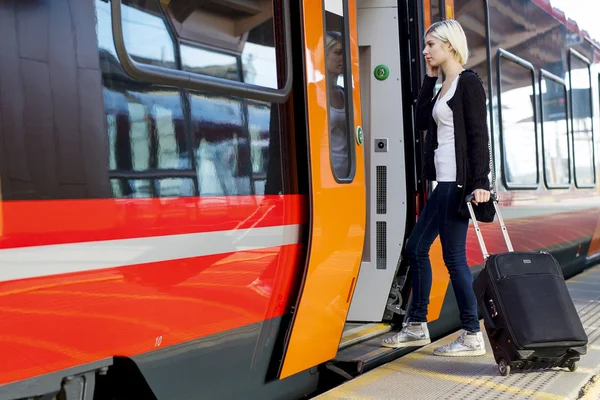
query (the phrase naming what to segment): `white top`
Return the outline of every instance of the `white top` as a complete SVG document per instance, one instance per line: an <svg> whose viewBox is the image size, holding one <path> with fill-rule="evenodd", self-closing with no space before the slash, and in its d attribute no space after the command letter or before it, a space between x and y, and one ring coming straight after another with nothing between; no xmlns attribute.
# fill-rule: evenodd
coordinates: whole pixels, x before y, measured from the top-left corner
<svg viewBox="0 0 600 400"><path fill-rule="evenodd" d="M329 120L331 161L336 177L340 179L347 178L349 174L349 156L348 141L346 123L346 114L344 109L338 109L330 106Z"/></svg>
<svg viewBox="0 0 600 400"><path fill-rule="evenodd" d="M436 178L437 182L456 182L456 176L455 139L454 130L453 113L447 103L454 95L459 77L457 76L444 96L436 101L433 109L432 114L437 125L437 133L438 147L435 151L434 159L436 172Z"/></svg>

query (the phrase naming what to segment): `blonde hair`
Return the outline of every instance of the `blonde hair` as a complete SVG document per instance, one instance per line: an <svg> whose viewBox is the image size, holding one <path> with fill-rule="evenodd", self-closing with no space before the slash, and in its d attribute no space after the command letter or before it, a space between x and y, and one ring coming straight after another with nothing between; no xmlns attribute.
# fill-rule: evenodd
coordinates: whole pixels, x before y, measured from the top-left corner
<svg viewBox="0 0 600 400"><path fill-rule="evenodd" d="M342 44L343 40L341 33L334 31L327 31L326 34L326 41L325 39L326 45L325 43L326 54L328 54L331 49L336 45L339 44L337 43Z"/></svg>
<svg viewBox="0 0 600 400"><path fill-rule="evenodd" d="M468 58L468 46L466 36L462 27L458 21L454 20L447 20L443 21L437 22L430 26L425 35L426 36L429 34L444 43L449 43L455 52L455 59L462 65L466 65Z"/></svg>

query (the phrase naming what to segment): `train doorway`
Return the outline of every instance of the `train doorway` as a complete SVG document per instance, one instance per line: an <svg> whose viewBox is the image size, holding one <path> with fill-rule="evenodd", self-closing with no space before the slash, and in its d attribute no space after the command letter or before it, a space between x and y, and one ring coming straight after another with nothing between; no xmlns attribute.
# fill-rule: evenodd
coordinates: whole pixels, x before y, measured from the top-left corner
<svg viewBox="0 0 600 400"><path fill-rule="evenodd" d="M405 178L405 151L404 146L402 92L400 53L399 17L398 2L391 0L359 0L357 14L362 113L365 136L365 162L367 218L364 248L359 274L340 347L344 347L367 338L381 334L391 328L384 322L395 312L399 312L400 293L393 287L402 248L407 215L406 200L407 194Z"/></svg>

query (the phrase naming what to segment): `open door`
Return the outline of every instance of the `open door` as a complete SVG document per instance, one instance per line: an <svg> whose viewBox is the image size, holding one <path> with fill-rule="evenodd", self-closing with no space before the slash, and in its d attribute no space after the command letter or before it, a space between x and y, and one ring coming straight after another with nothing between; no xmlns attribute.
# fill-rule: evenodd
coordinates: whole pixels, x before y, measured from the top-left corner
<svg viewBox="0 0 600 400"><path fill-rule="evenodd" d="M307 113L309 144L311 220L308 261L291 328L287 337L279 377L284 378L334 358L337 352L358 275L364 242L366 207L360 107L356 10L355 0L304 0L302 4L304 34Z"/></svg>
<svg viewBox="0 0 600 400"><path fill-rule="evenodd" d="M392 315L403 313L399 287L393 287L404 239L407 214L407 201L405 147L401 75L406 72L401 71L399 19L398 6L371 0L358 0L357 11L361 75L361 93L363 120L365 131L365 164L367 188L367 232L360 271L347 322L378 322L384 319L390 320Z"/></svg>

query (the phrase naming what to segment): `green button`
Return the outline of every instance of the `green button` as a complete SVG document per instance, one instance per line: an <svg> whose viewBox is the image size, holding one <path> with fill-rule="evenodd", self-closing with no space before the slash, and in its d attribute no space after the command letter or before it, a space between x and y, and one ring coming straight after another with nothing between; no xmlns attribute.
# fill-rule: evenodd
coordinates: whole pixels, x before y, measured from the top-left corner
<svg viewBox="0 0 600 400"><path fill-rule="evenodd" d="M381 81L386 80L389 76L390 72L389 68L385 65L381 64L376 67L375 66L374 75L376 79Z"/></svg>
<svg viewBox="0 0 600 400"><path fill-rule="evenodd" d="M356 131L356 140L358 144L358 145L362 145L364 141L364 133L361 127L359 126L357 126Z"/></svg>

